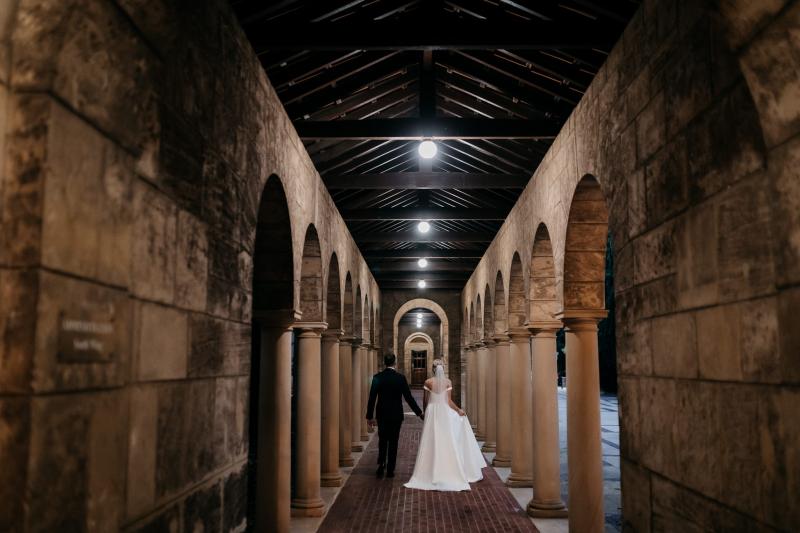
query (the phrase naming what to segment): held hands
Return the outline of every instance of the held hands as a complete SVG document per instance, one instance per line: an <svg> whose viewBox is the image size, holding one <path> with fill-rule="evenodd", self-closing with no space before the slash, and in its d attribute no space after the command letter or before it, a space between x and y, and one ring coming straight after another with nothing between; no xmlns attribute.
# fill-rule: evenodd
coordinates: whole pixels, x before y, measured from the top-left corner
<svg viewBox="0 0 800 533"><path fill-rule="evenodd" d="M458 414L463 417L464 415L465 417L465 412L461 409L459 407L458 412Z"/></svg>

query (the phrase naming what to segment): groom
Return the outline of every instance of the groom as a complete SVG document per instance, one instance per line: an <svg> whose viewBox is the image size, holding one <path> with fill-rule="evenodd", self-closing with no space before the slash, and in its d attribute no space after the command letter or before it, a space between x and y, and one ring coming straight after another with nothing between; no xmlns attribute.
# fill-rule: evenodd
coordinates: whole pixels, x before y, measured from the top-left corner
<svg viewBox="0 0 800 533"><path fill-rule="evenodd" d="M404 398L413 411L422 419L423 414L413 397L406 379L404 375L395 370L396 356L392 353L388 353L384 358L385 370L374 375L370 391L366 416L370 426L374 426L373 413L375 409L375 403L377 398L377 419L379 442L378 468L376 474L380 479L384 474L386 468L386 477L390 478L394 477L394 473L400 429L404 418L402 398Z"/></svg>

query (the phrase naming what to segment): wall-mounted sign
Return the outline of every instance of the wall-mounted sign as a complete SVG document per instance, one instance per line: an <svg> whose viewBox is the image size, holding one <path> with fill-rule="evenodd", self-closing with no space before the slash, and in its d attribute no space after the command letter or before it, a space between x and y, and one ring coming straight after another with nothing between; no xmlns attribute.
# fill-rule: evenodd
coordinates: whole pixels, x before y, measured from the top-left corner
<svg viewBox="0 0 800 533"><path fill-rule="evenodd" d="M116 348L114 315L113 310L83 309L78 311L62 311L59 316L58 333L58 361L68 363L92 363L111 362Z"/></svg>

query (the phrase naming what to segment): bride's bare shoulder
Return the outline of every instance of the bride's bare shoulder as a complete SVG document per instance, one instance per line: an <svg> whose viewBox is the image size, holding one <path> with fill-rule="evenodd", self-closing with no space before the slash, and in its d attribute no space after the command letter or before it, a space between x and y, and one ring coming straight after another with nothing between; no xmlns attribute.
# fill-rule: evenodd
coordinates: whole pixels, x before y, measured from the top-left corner
<svg viewBox="0 0 800 533"><path fill-rule="evenodd" d="M424 386L428 387L429 389L432 387L434 380L434 378L429 378L424 382Z"/></svg>

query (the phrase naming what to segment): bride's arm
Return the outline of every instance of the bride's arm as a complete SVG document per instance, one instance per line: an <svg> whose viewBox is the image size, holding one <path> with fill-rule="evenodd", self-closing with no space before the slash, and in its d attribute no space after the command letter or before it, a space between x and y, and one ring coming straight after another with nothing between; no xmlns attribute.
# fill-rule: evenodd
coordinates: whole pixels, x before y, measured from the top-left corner
<svg viewBox="0 0 800 533"><path fill-rule="evenodd" d="M449 406L454 410L461 416L465 415L464 411L459 408L452 400L451 395L451 391L452 390L448 389L447 394L447 398Z"/></svg>

